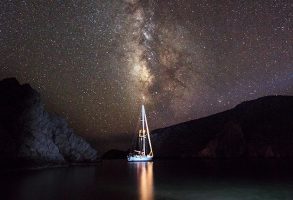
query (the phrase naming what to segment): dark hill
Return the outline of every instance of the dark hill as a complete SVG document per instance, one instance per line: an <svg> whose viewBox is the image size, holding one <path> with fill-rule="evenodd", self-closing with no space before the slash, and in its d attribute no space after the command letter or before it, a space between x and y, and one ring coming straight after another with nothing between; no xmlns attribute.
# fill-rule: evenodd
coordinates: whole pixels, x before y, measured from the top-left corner
<svg viewBox="0 0 293 200"><path fill-rule="evenodd" d="M20 165L44 164L49 163L69 163L76 162L93 161L97 159L97 152L84 140L73 132L68 126L65 120L53 114L50 114L45 111L38 92L31 88L29 84L20 85L14 77L0 81L0 156L1 162L5 163L7 166Z"/></svg>
<svg viewBox="0 0 293 200"><path fill-rule="evenodd" d="M102 155L102 159L126 159L127 155L127 151L125 151L114 149L112 149L108 151Z"/></svg>
<svg viewBox="0 0 293 200"><path fill-rule="evenodd" d="M293 96L269 96L242 103L230 110L207 117L183 123L165 128L154 130L151 137L153 142L154 152L157 157L208 157L217 158L224 157L228 158L239 157L293 157Z"/></svg>

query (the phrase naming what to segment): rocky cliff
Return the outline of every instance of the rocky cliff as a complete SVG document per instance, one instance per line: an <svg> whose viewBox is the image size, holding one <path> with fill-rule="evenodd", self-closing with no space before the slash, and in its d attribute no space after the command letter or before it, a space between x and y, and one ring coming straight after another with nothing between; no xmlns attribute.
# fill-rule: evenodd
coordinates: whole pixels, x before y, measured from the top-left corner
<svg viewBox="0 0 293 200"><path fill-rule="evenodd" d="M76 162L93 161L97 159L97 152L83 139L79 136L74 134L73 130L69 128L65 120L53 114L50 114L45 111L38 92L31 88L29 84L20 85L14 77L0 81L0 159L6 163L32 164L47 163L67 163Z"/></svg>
<svg viewBox="0 0 293 200"><path fill-rule="evenodd" d="M223 157L227 158L244 157L288 157L293 158L293 96L269 96L242 103L230 110L207 117L183 123L165 128L154 130L151 136L156 157L206 157L219 158Z"/></svg>

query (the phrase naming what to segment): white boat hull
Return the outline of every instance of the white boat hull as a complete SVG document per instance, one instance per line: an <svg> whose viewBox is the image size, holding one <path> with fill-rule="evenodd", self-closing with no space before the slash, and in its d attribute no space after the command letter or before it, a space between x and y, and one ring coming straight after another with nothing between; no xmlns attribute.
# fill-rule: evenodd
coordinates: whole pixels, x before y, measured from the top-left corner
<svg viewBox="0 0 293 200"><path fill-rule="evenodd" d="M152 161L153 156L145 155L128 155L127 158L129 162L143 162Z"/></svg>

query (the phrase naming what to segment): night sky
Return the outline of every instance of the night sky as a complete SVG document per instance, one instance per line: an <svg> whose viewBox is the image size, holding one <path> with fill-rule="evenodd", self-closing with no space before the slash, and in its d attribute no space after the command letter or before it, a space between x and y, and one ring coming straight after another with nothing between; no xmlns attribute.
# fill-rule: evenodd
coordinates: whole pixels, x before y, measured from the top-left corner
<svg viewBox="0 0 293 200"><path fill-rule="evenodd" d="M83 1L63 1L0 1L0 78L15 77L22 83L29 83L40 92L44 103L48 111L57 113L67 119L76 132L100 143L101 148L127 146L131 134L136 127L142 101L146 106L150 129L158 128L209 115L232 108L240 102L268 95L293 95L293 1L258 1L254 0L240 1L151 0L147 1L131 0L121 0Z"/></svg>

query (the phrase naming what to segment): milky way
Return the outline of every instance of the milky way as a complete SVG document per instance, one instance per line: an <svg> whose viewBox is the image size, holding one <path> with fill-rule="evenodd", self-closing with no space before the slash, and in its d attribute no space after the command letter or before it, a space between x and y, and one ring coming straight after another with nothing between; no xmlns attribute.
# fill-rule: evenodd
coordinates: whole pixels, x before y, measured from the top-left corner
<svg viewBox="0 0 293 200"><path fill-rule="evenodd" d="M154 0L128 0L114 1L107 0L103 1L44 2L24 1L18 2L0 1L0 78L15 76L21 83L28 82L41 93L46 108L65 117L76 131L106 148L115 147L126 147L129 143L131 134L135 128L141 103L146 105L151 129L162 127L213 114L233 107L241 102L267 95L293 95L293 4L289 1L232 1Z"/></svg>

